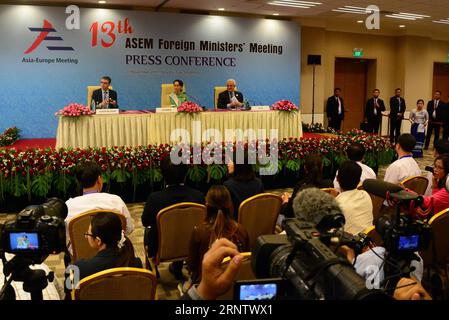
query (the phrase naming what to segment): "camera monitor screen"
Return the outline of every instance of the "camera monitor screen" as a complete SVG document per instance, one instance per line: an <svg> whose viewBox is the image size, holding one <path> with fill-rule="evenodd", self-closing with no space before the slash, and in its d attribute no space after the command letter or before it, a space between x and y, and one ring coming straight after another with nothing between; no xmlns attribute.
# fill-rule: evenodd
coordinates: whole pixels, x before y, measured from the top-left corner
<svg viewBox="0 0 449 320"><path fill-rule="evenodd" d="M24 250L37 250L39 247L38 234L36 233L28 233L23 232L19 233L10 233L10 242L11 250L15 250L19 251Z"/></svg>
<svg viewBox="0 0 449 320"><path fill-rule="evenodd" d="M399 239L399 250L418 250L419 248L419 235L412 235L410 236L400 236Z"/></svg>
<svg viewBox="0 0 449 320"><path fill-rule="evenodd" d="M249 284L240 286L239 299L242 300L272 300L276 299L278 292L278 283L262 283L260 284Z"/></svg>

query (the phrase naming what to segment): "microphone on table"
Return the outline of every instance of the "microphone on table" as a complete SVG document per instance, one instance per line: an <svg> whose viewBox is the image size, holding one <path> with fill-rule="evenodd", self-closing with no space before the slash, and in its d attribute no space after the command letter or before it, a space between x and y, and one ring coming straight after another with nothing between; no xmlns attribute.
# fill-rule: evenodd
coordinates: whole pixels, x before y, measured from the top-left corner
<svg viewBox="0 0 449 320"><path fill-rule="evenodd" d="M203 110L204 111L208 110L207 109L207 107L203 105L199 99L194 96L190 94L185 93L187 97L197 103Z"/></svg>

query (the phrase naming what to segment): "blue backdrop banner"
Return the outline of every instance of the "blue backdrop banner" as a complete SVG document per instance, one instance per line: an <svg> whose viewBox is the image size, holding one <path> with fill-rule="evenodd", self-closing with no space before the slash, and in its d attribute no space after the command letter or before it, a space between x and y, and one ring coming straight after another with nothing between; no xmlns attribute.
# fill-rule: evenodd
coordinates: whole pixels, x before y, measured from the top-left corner
<svg viewBox="0 0 449 320"><path fill-rule="evenodd" d="M100 9L80 9L80 28L72 28L76 23L64 7L24 6L0 5L0 81L1 99L0 130L15 125L22 129L24 138L54 137L57 125L55 112L71 102L87 103L87 85L98 85L102 75L109 75L112 79L112 86L118 93L118 101L121 109L153 109L160 106L161 83L170 83L175 79L183 80L192 101L212 108L214 103L213 86L224 86L228 78L236 79L238 89L250 104L261 105L270 105L281 99L288 99L297 104L299 100L300 74L300 28L297 23L270 19L258 19L217 16Z"/></svg>

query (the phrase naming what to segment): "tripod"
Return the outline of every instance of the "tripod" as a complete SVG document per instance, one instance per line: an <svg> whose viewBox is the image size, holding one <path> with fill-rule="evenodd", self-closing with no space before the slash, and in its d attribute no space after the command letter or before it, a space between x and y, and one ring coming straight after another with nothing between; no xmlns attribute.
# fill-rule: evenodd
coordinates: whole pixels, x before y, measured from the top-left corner
<svg viewBox="0 0 449 320"><path fill-rule="evenodd" d="M48 286L48 281L52 282L54 279L54 273L52 272L47 276L44 270L32 270L29 266L34 263L32 259L16 256L11 260L6 262L6 260L3 255L4 271L5 276L10 276L0 291L0 300L15 300L15 292L11 285L11 281L16 281L23 282L23 290L31 294L31 300L43 300L43 296L42 291Z"/></svg>

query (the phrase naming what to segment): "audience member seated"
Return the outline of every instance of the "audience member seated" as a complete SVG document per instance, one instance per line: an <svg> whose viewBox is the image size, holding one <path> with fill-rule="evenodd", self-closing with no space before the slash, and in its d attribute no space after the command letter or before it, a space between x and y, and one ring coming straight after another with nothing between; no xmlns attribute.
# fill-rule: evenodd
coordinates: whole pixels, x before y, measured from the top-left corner
<svg viewBox="0 0 449 320"><path fill-rule="evenodd" d="M371 198L366 191L357 189L363 169L354 161L349 160L342 163L337 176L337 180L343 192L336 197L337 202L342 210L346 220L344 230L345 231L352 234L357 234L364 231L369 227L373 225L373 207Z"/></svg>
<svg viewBox="0 0 449 320"><path fill-rule="evenodd" d="M68 224L70 220L79 215L88 211L96 209L105 210L111 210L119 212L126 217L126 234L129 235L134 229L134 224L129 211L125 203L119 196L103 192L102 193L103 185L102 172L100 166L94 162L85 162L79 169L77 173L77 177L83 189L83 195L67 200L66 204L68 208L68 213L65 220L67 241L69 240L68 229ZM70 246L69 247L69 251L71 251Z"/></svg>
<svg viewBox="0 0 449 320"><path fill-rule="evenodd" d="M445 209L449 208L449 192L446 186L448 181L447 177L449 173L449 156L448 154L437 157L434 163L434 171L432 179L432 196L425 196L424 199L423 207L426 208L432 205L433 207L433 213L436 214L440 212Z"/></svg>
<svg viewBox="0 0 449 320"><path fill-rule="evenodd" d="M348 147L346 152L348 159L356 162L362 169L362 175L361 173L360 183L367 179L376 179L376 175L372 168L362 163L365 153L366 152L364 146L359 143L351 143ZM339 184L337 178L338 172L337 170L335 178L333 182L334 187L338 192L342 192Z"/></svg>
<svg viewBox="0 0 449 320"><path fill-rule="evenodd" d="M435 147L433 151L434 159L437 159L439 156L449 154L449 140L438 140L434 145ZM433 175L434 168L430 167L426 167L427 178L429 182L428 185L427 189L425 193L426 196L430 196L432 195Z"/></svg>
<svg viewBox="0 0 449 320"><path fill-rule="evenodd" d="M195 228L192 233L190 240L189 250L188 267L191 274L191 283L195 284L199 282L201 278L201 262L205 253L217 239L223 238L227 238L235 244L240 252L246 252L250 250L248 233L244 227L232 219L232 200L229 192L227 188L220 185L210 187L206 197L207 216L204 223Z"/></svg>
<svg viewBox="0 0 449 320"><path fill-rule="evenodd" d="M295 199L296 194L306 186L308 187L325 188L332 188L333 184L332 180L322 178L323 168L323 161L321 156L317 154L311 154L306 157L304 165L304 173L305 177L296 184L291 195L287 193L282 194L283 204L281 208L280 213L281 221L283 217L288 218L294 217L293 208L292 208L294 197Z"/></svg>
<svg viewBox="0 0 449 320"><path fill-rule="evenodd" d="M90 246L98 251L96 255L90 259L76 261L75 264L79 269L81 279L98 272L112 268L123 267L131 267L142 268L141 260L135 257L134 249L131 241L127 238L122 230L122 226L120 218L115 214L111 212L101 212L93 216L88 230L85 236Z"/></svg>
<svg viewBox="0 0 449 320"><path fill-rule="evenodd" d="M413 159L412 152L416 144L416 140L414 136L406 133L401 135L398 140L398 142L395 146L395 149L398 155L398 159L390 165L387 169L385 174L384 181L389 182L394 184L398 184L404 180L410 177L423 174L422 173L416 161Z"/></svg>
<svg viewBox="0 0 449 320"><path fill-rule="evenodd" d="M165 183L165 188L161 191L154 192L150 194L144 207L141 219L144 227L150 227L146 230L144 243L148 248L148 253L150 257L156 256L158 245L158 234L156 218L158 213L163 209L172 205L184 202L191 202L204 204L204 195L199 191L189 187L184 184L186 174L188 167L184 164L175 165L171 161L170 156L166 156L161 162L161 168ZM183 261L171 263L169 270L175 275L176 280L185 280L182 271ZM176 231L174 231L173 236L176 236Z"/></svg>
<svg viewBox="0 0 449 320"><path fill-rule="evenodd" d="M316 188L308 188L298 193L293 201L293 209L296 218L317 225L326 217L330 215L343 214L335 198L332 196ZM376 247L372 245L369 247L365 247L362 253L356 257L353 250L345 246L342 247L346 249L345 255L349 262L354 265L356 272L363 277L370 280L377 279L381 285L384 279L384 259L386 251L384 247ZM423 262L421 258L420 261L412 261L410 266L415 268L411 275L421 281L423 273Z"/></svg>
<svg viewBox="0 0 449 320"><path fill-rule="evenodd" d="M238 216L238 212L240 204L245 200L251 197L264 192L264 186L261 180L256 177L253 167L253 165L248 163L248 159L246 156L245 159L244 164L239 164L229 163L228 168L229 173L231 176L228 180L224 182L224 186L226 186L229 191L231 195L234 210L233 217L237 220Z"/></svg>

